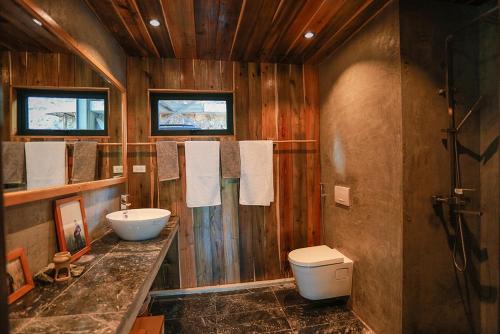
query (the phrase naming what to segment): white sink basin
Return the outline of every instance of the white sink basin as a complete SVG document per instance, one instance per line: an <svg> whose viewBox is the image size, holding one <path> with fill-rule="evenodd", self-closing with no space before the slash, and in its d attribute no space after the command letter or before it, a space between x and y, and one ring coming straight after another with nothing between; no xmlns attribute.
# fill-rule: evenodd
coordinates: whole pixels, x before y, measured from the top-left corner
<svg viewBox="0 0 500 334"><path fill-rule="evenodd" d="M165 226L170 218L171 212L163 209L147 208L143 209L133 209L125 211L118 211L107 214L106 218L110 223L111 227L118 236L124 240L135 241L145 240L157 237Z"/></svg>

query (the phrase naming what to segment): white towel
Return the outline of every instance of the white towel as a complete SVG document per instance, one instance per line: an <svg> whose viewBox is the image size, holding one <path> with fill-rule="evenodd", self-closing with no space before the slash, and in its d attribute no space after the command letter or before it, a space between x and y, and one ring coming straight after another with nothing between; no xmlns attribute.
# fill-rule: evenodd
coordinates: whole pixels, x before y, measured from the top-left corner
<svg viewBox="0 0 500 334"><path fill-rule="evenodd" d="M66 156L66 146L65 142L27 142L25 145L26 163L27 189L50 187L65 185L67 179Z"/></svg>
<svg viewBox="0 0 500 334"><path fill-rule="evenodd" d="M221 205L219 148L220 144L218 141L185 141L185 147L186 169L186 201L188 207L200 207Z"/></svg>
<svg viewBox="0 0 500 334"><path fill-rule="evenodd" d="M240 192L239 203L243 205L254 205L269 206L274 200L273 171L273 141L240 141L241 174L240 181Z"/></svg>

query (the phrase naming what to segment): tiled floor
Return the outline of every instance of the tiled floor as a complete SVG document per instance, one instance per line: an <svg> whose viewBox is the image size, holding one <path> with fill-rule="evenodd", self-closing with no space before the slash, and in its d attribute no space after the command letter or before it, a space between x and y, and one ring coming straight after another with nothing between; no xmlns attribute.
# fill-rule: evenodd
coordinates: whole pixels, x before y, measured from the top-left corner
<svg viewBox="0 0 500 334"><path fill-rule="evenodd" d="M363 324L345 305L346 299L337 299L318 301L309 301L301 297L296 290L293 284L271 287L227 292L187 295L181 297L155 298L151 304L151 314L165 316L165 333L331 333L371 333Z"/></svg>

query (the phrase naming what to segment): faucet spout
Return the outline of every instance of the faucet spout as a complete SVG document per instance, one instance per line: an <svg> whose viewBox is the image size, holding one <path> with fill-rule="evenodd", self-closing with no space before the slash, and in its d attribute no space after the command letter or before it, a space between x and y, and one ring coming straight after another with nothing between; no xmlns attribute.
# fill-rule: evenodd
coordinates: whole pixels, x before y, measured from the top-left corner
<svg viewBox="0 0 500 334"><path fill-rule="evenodd" d="M128 208L132 205L131 204L128 200L129 196L129 194L122 194L120 197L120 210L124 212L125 216L128 212Z"/></svg>

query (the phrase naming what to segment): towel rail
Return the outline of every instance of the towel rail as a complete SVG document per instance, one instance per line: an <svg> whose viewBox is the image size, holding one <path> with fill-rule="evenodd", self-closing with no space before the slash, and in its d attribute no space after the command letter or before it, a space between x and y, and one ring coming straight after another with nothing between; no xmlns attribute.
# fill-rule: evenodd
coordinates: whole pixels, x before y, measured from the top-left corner
<svg viewBox="0 0 500 334"><path fill-rule="evenodd" d="M318 141L316 140L302 140L299 139L295 140L273 140L273 144L289 143L293 144L298 143L314 143ZM156 145L156 142L130 142L126 144L129 146L152 146ZM102 142L98 142L99 147L100 146L121 146L122 144L123 143ZM66 144L70 145L74 145L77 141L66 141ZM177 141L178 146L179 145L184 145L186 141Z"/></svg>
<svg viewBox="0 0 500 334"><path fill-rule="evenodd" d="M314 143L318 141L316 140L273 140L273 144L288 143ZM147 146L154 145L157 143L155 142L130 142L126 145L133 146ZM177 141L178 146L179 145L184 145L186 141Z"/></svg>

